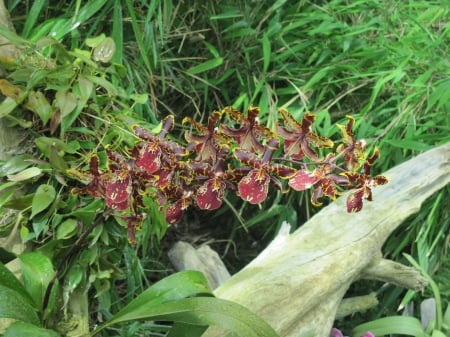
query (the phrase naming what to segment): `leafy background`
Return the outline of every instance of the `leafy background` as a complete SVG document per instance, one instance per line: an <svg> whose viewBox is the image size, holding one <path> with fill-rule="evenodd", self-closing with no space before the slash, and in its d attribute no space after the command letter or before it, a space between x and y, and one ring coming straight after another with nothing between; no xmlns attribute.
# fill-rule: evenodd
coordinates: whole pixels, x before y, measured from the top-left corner
<svg viewBox="0 0 450 337"><path fill-rule="evenodd" d="M57 263L79 235L77 219L89 224L104 206L101 202L71 195L70 188L78 182L66 169L86 167L90 153L98 152L104 164L106 145L116 150L135 141L129 129L132 123L155 129L165 115L174 114L179 123L184 115L205 122L210 112L228 105L244 110L250 103L262 107L261 122L272 128L277 119L279 106L287 107L298 119L307 109L318 113L317 132L331 137L339 131L334 125L349 114L357 119L357 137L379 147L382 156L374 170L381 172L423 151L448 141L450 137L450 46L449 6L446 1L315 1L172 1L95 0L91 1L12 1L5 1L18 34L28 42L20 40L25 68L9 75L27 94L34 91L38 101L44 96L49 105L45 109L23 106L7 116L8 124L27 128L36 150L3 164L2 175L10 178L26 169L30 158L42 160L25 178L19 176L17 184L2 185L2 213L12 208L19 210L21 217L2 223L2 235L8 236L13 228L19 229L22 239L39 245L39 250ZM172 272L164 253L174 240L183 239L197 244L207 242L220 252L231 271L236 272L257 254L273 237L284 219L298 227L319 210L310 205L308 193L279 194L274 191L260 207L248 205L229 195L226 207L211 213L190 211L180 225L169 229L151 200L147 200L149 208L148 220L139 233L136 247L129 246L123 222L111 219L97 227L89 236L88 248L80 251L65 272L65 294L70 297L83 284L94 291L90 307L93 319L101 320L110 316L151 284ZM436 281L446 304L450 298L448 246L450 187L439 192L397 230L386 243L384 253L391 258L406 261L402 253L410 253ZM348 331L356 324L396 313L398 308L432 294L412 294L396 287L367 283L352 286L349 295L366 294L368 290L376 290L381 303L379 307L338 324ZM94 37L102 34L111 37L115 43L115 52L108 62L87 62L97 46ZM164 334L166 327L147 323L135 323L118 328L110 328L106 336L125 336L141 331L152 331L155 336ZM72 102L68 87L76 97L77 105L58 123L55 110ZM24 184L25 196L17 197L12 190ZM184 129L178 123L175 136L181 139ZM60 45L48 40L47 36L54 38ZM46 64L49 56L55 64Z"/></svg>

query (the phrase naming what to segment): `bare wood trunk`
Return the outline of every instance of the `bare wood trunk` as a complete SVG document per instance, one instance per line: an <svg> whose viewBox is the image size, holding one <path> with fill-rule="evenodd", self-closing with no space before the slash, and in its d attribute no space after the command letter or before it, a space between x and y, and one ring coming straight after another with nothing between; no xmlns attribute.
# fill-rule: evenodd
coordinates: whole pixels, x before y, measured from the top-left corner
<svg viewBox="0 0 450 337"><path fill-rule="evenodd" d="M386 172L390 180L388 184L374 189L374 201L366 203L361 213L347 214L345 205L346 195L323 209L293 234L281 233L260 255L241 271L216 289L215 293L217 297L234 301L243 305L267 320L282 337L312 336L317 337L328 336L334 320L338 306L351 283L361 278L371 278L414 289L421 289L426 283L424 279L416 270L382 258L381 249L388 236L409 216L418 211L425 200L450 182L450 142L420 155ZM211 327L204 335L208 337L224 335L222 331Z"/></svg>

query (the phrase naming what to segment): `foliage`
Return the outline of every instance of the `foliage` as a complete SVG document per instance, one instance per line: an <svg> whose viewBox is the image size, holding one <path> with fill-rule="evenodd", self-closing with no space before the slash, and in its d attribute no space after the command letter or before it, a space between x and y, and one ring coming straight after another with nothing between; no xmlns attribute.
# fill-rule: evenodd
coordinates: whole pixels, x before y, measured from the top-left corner
<svg viewBox="0 0 450 337"><path fill-rule="evenodd" d="M448 5L440 1L381 2L377 1L270 2L226 1L120 1L116 0L74 1L26 1L8 0L7 4L19 35L11 38L21 48L22 62L14 77L10 72L3 88L17 90L20 105L13 99L2 99L0 117L10 125L26 128L36 148L35 152L23 152L3 163L1 173L7 180L1 184L2 236L19 231L23 240L37 245L38 250L52 261L61 281L60 289L67 301L79 289L94 289L96 297L90 309L96 319L103 320L168 272L159 245L168 225L159 211L158 203L145 199L148 211L141 230L136 233L136 247L132 249L126 239L126 223L119 217L109 214L86 236L89 250L80 248L70 258L71 263L58 268L69 248L105 208L103 201L68 193L80 177L67 174L67 168L88 171L90 158L85 155L97 151L100 169L107 167L108 155L103 149L129 156L128 152L119 150L125 144L132 148L136 140L132 124L158 133L158 121L167 115L207 122L209 112L231 105L233 109L244 110L252 104L260 107L259 124L273 131L280 116L279 107L287 108L299 122L308 110L315 112L314 133L335 139L340 132L336 124L346 125L348 114L355 119L355 139L366 139L368 148L378 147L383 156L371 169L376 174L422 151L449 140L450 125L448 48L449 44ZM189 210L189 219L198 217L200 223L208 221L208 237L217 237L216 246L226 253L236 244L239 257L227 253L231 269L237 269L256 254L266 243L285 219L295 227L317 211L307 201L312 197L306 192L284 194L273 191L260 206L252 205L228 193L220 210L203 215ZM425 204L421 211L396 231L384 246L385 255L401 260L403 251L410 252L428 273L444 274L449 225L448 204L450 189L446 188ZM355 316L349 326L359 321L393 314L412 299L421 301L419 294L405 293L391 286L381 288L373 284L384 307L363 317ZM137 331L168 328L142 324L130 325L120 330L109 329L107 333L133 334ZM175 123L170 140L179 139L187 127ZM89 39L103 33L111 37L115 47L114 54L110 38ZM444 276L438 286L448 291L448 282ZM9 69L12 60L1 60L1 65ZM2 251L2 262L14 257ZM7 216L12 208L18 210L18 216Z"/></svg>

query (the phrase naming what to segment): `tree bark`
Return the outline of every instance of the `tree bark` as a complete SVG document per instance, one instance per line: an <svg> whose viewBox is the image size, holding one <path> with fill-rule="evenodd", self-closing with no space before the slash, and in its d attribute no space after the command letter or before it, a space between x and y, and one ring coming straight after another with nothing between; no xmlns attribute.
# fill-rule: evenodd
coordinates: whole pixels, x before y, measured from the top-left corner
<svg viewBox="0 0 450 337"><path fill-rule="evenodd" d="M215 295L220 298L234 301L243 305L265 319L283 337L294 337L305 336L324 337L329 335L339 304L351 283L362 278L374 279L417 290L425 287L426 281L415 269L382 258L381 248L388 237L407 217L417 212L426 199L450 182L450 142L420 155L384 173L390 180L389 184L374 188L374 201L365 203L363 210L358 213L346 213L346 194L323 209L291 235L285 228L265 250L246 267L215 290ZM224 336L223 332L211 327L204 335L205 337Z"/></svg>

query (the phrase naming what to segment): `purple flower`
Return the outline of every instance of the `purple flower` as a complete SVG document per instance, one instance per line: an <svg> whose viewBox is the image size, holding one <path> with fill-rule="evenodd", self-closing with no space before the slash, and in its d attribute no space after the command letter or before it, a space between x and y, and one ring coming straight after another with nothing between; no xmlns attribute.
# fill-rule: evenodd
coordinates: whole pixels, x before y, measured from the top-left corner
<svg viewBox="0 0 450 337"><path fill-rule="evenodd" d="M344 336L342 332L338 329L337 328L333 328L331 331L331 337L346 337L348 336ZM375 337L375 335L374 334L370 332L367 332L363 335L359 337Z"/></svg>

